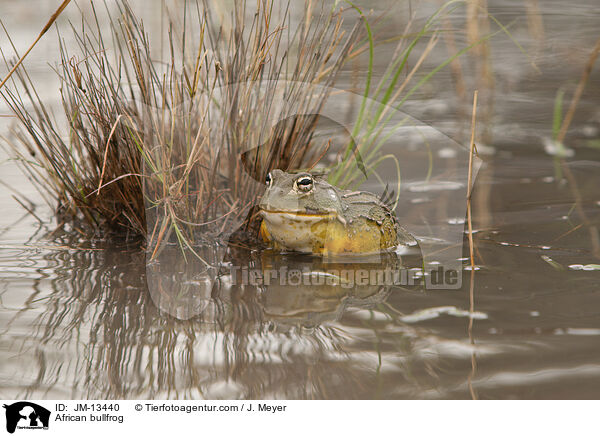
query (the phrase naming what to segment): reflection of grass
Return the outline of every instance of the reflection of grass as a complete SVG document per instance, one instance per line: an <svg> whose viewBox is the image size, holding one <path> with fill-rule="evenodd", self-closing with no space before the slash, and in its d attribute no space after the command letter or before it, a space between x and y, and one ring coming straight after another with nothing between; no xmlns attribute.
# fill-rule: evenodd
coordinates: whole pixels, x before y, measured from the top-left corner
<svg viewBox="0 0 600 436"><path fill-rule="evenodd" d="M265 314L269 311L263 290L248 285L215 289L208 309L187 321L179 320L159 311L146 288L144 253L135 247L114 247L96 250L74 249L46 254L42 260L55 269L48 279L35 280L25 308L18 311L1 331L11 349L2 351L27 364L9 386L21 388L15 395L26 398L38 398L45 395L55 398L121 399L126 398L204 398L219 395L212 388L227 385L237 389L221 394L227 397L234 395L247 399L282 398L299 399L356 398L374 395L369 381L373 368L365 366L363 350L356 356L355 344L362 346L361 336L354 337L332 321L306 328L299 322L269 319ZM393 338L387 337L385 341L406 341L402 354L409 355L412 341L395 332ZM281 294L293 306L295 298L293 291ZM383 395L393 395L392 383ZM361 327L352 325L351 333ZM180 267L188 267L180 258Z"/></svg>
<svg viewBox="0 0 600 436"><path fill-rule="evenodd" d="M564 89L559 89L556 94L554 104L552 134L553 145L556 147L556 153L554 157L554 171L556 180L561 180L563 176L558 156L566 156L566 150L562 141L558 141L559 136L562 123Z"/></svg>
<svg viewBox="0 0 600 436"><path fill-rule="evenodd" d="M555 169L555 174L558 181L562 180L563 174L568 183L575 201L573 207L577 212L582 222L588 230L592 247L592 253L596 258L600 258L600 233L597 226L591 221L582 205L582 195L580 191L575 177L565 160L565 149L563 143L566 137L570 124L573 119L577 106L589 79L594 65L600 53L600 37L591 52L576 88L564 118L562 118L562 91L559 90L555 102L553 126L553 138L559 150L563 154L558 154L554 157Z"/></svg>

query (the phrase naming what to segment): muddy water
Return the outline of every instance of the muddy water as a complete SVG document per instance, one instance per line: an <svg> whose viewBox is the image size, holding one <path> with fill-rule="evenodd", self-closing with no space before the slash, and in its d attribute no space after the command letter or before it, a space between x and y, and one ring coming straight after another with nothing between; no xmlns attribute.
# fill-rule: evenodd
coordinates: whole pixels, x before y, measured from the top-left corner
<svg viewBox="0 0 600 436"><path fill-rule="evenodd" d="M599 73L593 74L567 141L576 152L563 166L543 149L551 132L552 103L559 86L572 91L596 36L600 17L586 2L569 6L556 2L543 2L539 13L545 28L543 35L533 32L525 10L515 10L505 2L490 2L490 8L505 24L517 19L510 30L528 50L536 50L537 73L508 38L493 39L494 104L482 94L490 114L481 133L483 163L473 193L476 271L464 271L460 290L429 290L420 285L331 289L324 287L236 285L225 275L206 293L168 292L176 284L194 285L194 278L176 278L157 295L148 285L145 255L134 242L118 241L89 241L67 233L44 236L52 227L51 214L11 162L2 162L0 204L6 212L0 218L0 391L4 398L547 398L598 398L600 393L600 261L597 244L600 213L600 165L597 103L600 97ZM462 104L454 95L451 72L443 74L407 105L406 111L459 139L460 131L470 124L457 115ZM314 261L299 256L277 257L236 252L227 265L314 267ZM11 188L32 198L40 223L13 200ZM474 90L478 67L474 58L462 64L469 88ZM1 16L30 21L31 12L3 5ZM33 64L37 77L51 77L37 57ZM165 270L178 271L178 265L162 265ZM402 264L419 262L408 255ZM3 133L9 120L0 118ZM25 40L34 32L21 30ZM460 218L451 225L464 226ZM408 184L402 194L410 196ZM457 32L458 42L466 36Z"/></svg>

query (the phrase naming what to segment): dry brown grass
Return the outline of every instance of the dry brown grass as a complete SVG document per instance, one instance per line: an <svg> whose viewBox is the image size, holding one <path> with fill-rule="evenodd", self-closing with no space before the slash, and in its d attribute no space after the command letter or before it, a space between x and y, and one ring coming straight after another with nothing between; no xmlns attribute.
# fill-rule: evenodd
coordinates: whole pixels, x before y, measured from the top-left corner
<svg viewBox="0 0 600 436"><path fill-rule="evenodd" d="M200 235L217 235L247 219L259 185L248 180L263 180L270 168L298 168L316 154L310 147L317 116L296 117L295 113L316 114L323 103L347 54L358 38L358 25L353 32L343 32L341 13L307 1L301 22L292 25L289 4L262 0L251 7L242 1L230 18L231 25L226 27L210 14L211 8L199 1L187 6L183 20L174 19L169 10L166 16L166 53L157 55L144 26L125 0L118 2L118 16L97 9L91 1L92 22L83 21L81 29L72 28L78 47L68 47L59 38L61 58L56 70L61 80L61 95L68 136L36 92L36 87L25 69L19 69L2 95L20 121L5 144L19 160L25 173L37 185L65 222L77 223L85 228L127 230L143 235L147 230L156 242L176 236L179 242L189 246ZM268 102L283 80L291 106L275 113ZM112 27L109 36L101 31L99 16L107 14ZM270 131L270 117L282 120ZM249 150L261 151L247 154L243 163L241 155ZM326 85L315 92L311 84Z"/></svg>
<svg viewBox="0 0 600 436"><path fill-rule="evenodd" d="M241 1L227 19L213 15L215 9L204 0L184 2L183 10L165 11L160 44L151 44L148 31L125 0L117 1L117 12L106 7L100 12L90 0L91 18L72 30L77 46L67 46L59 36L61 59L55 70L61 81L63 119L59 121L40 98L26 69L19 68L1 93L19 121L4 145L16 156L29 178L38 186L63 223L78 225L84 232L114 230L148 236L152 253L165 241L175 240L189 248L198 242L215 241L241 227L251 236L255 227L253 208L267 172L276 167L286 170L311 167L326 152L327 142L313 141L321 108L329 97L343 63L358 56L368 57L364 94L351 137L360 139L344 145L328 176L331 182L345 187L361 181L363 176L357 157L361 155L370 174L382 160L395 156L380 156L391 109L398 110L406 100L446 65L455 65L459 56L486 43L493 34L479 34L466 47L450 52L450 57L425 75L419 70L439 40L439 24L458 6L451 2L444 3L416 33L411 31L412 20L396 40L398 44L378 83L373 78L374 27L378 19L371 20L355 7L345 6L357 21L352 29L342 26L344 9L313 0L305 0L300 20L289 11L298 3L269 0ZM110 32L102 31L99 22L109 22ZM7 54L2 53L7 67L12 65ZM418 54L415 50L420 42L426 42ZM416 56L414 66L408 67L411 56Z"/></svg>

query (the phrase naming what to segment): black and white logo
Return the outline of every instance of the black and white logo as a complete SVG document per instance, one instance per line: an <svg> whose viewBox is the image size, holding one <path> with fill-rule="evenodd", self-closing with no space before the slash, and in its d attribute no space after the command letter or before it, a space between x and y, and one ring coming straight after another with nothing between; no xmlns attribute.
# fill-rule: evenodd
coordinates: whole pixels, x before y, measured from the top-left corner
<svg viewBox="0 0 600 436"><path fill-rule="evenodd" d="M6 410L6 429L10 434L14 433L16 429L48 429L51 412L45 408L31 402L22 401L7 405L2 405Z"/></svg>

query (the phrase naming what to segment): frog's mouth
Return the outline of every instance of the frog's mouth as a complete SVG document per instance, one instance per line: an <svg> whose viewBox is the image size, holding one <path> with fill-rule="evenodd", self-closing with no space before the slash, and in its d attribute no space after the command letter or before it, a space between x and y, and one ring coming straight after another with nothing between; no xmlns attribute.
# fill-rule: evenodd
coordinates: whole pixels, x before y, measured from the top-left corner
<svg viewBox="0 0 600 436"><path fill-rule="evenodd" d="M261 214L265 220L274 224L281 224L286 221L293 221L307 224L327 220L338 220L345 224L345 221L335 211L326 211L322 213L286 210L265 209L261 207Z"/></svg>
<svg viewBox="0 0 600 436"><path fill-rule="evenodd" d="M279 210L267 209L261 208L261 213L264 218L275 217L279 217L293 220L304 221L322 220L331 219L337 219L337 214L333 212L326 212L322 213L308 212L295 211L287 210Z"/></svg>

